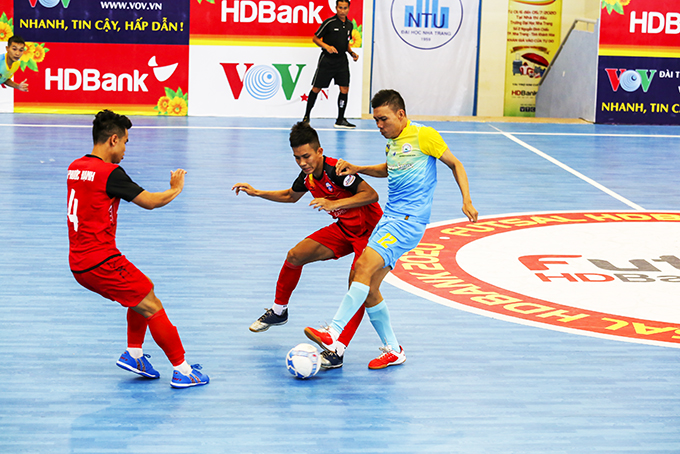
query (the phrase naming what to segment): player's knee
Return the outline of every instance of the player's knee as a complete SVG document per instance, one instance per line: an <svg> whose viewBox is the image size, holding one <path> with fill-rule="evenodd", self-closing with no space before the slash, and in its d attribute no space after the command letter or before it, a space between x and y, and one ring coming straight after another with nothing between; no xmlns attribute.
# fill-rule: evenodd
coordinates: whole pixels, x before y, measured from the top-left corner
<svg viewBox="0 0 680 454"><path fill-rule="evenodd" d="M133 309L142 315L147 318L153 315L163 309L162 303L158 297L157 297L152 289L150 293Z"/></svg>
<svg viewBox="0 0 680 454"><path fill-rule="evenodd" d="M371 290L368 295L365 301L365 307L371 307L375 306L381 302L383 298L380 292Z"/></svg>
<svg viewBox="0 0 680 454"><path fill-rule="evenodd" d="M304 260L302 256L298 252L295 248L290 250L289 250L287 254L286 261L292 265L296 266L300 266L304 265Z"/></svg>

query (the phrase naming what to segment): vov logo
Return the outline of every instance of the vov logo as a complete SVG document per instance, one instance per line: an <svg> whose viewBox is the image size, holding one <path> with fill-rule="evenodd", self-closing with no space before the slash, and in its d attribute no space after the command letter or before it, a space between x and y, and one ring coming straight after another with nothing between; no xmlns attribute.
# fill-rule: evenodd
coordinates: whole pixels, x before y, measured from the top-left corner
<svg viewBox="0 0 680 454"><path fill-rule="evenodd" d="M248 93L254 98L258 100L266 100L272 98L281 90L283 90L286 100L290 100L301 75L302 70L307 64L296 64L297 68L297 73L294 78L291 74L291 64L256 65L253 63L219 63L223 68L232 92L234 99L239 99L244 87ZM239 65L245 65L245 72L240 76L238 69Z"/></svg>
<svg viewBox="0 0 680 454"><path fill-rule="evenodd" d="M71 0L28 0L32 8L35 8L38 1L43 6L48 8L52 8L56 6L61 2L64 8L68 8L69 5Z"/></svg>
<svg viewBox="0 0 680 454"><path fill-rule="evenodd" d="M607 74L613 91L617 92L619 87L628 92L633 92L637 90L641 87L645 93L648 91L654 76L657 70L639 69L635 70L631 70L611 68L604 68Z"/></svg>

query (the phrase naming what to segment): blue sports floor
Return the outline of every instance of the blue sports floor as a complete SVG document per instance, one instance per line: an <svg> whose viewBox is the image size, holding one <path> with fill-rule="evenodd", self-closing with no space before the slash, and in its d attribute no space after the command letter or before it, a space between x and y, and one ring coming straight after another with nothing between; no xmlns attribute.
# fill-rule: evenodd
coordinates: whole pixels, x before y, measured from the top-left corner
<svg viewBox="0 0 680 454"><path fill-rule="evenodd" d="M289 324L256 335L247 328L272 303L275 281L287 251L308 234L332 221L329 215L308 208L309 195L293 206L231 193L232 184L245 181L260 189L288 189L299 172L287 143L291 120L227 118L134 118L123 167L136 182L151 192L167 189L171 169L187 169L185 191L170 205L150 212L123 201L119 212L118 245L124 254L154 281L157 293L181 335L190 363L201 363L212 380L208 386L183 390L170 388L171 366L148 333L145 348L162 379L149 382L114 365L126 346L125 309L80 287L67 269L66 170L71 161L91 151L91 116L41 116L4 114L0 116L0 246L0 365L0 452L5 453L563 453L680 453L680 350L563 333L498 320L442 306L385 283L382 290L391 312L394 329L409 358L404 365L371 372L366 363L379 354L379 341L366 317L346 355L344 367L304 381L293 378L283 365L287 350L306 339L302 329L331 319L346 289L351 258L308 265L291 300ZM473 202L482 216L549 211L631 210L680 210L680 127L654 127L521 123L422 122L437 128L468 172ZM364 165L384 161L384 140L370 120L357 121L356 131L334 131L331 119L312 120L327 155ZM462 218L460 194L449 170L439 163L439 179L431 222ZM386 180L366 178L382 197L386 201ZM668 250L680 257L679 238L669 238Z"/></svg>

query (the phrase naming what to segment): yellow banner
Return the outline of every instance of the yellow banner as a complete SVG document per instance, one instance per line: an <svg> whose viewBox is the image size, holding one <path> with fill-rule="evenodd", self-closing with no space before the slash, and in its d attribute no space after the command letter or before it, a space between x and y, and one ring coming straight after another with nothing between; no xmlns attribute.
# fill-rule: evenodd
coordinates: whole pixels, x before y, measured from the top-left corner
<svg viewBox="0 0 680 454"><path fill-rule="evenodd" d="M558 49L560 44L562 0L509 0L505 81L504 108L504 116L535 117L535 98L541 78Z"/></svg>

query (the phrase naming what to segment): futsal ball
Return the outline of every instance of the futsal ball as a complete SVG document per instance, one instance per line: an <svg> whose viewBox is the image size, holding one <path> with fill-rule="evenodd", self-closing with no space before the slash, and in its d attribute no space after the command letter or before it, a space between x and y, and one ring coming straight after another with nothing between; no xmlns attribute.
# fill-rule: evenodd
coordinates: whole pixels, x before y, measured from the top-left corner
<svg viewBox="0 0 680 454"><path fill-rule="evenodd" d="M316 347L310 344L305 343L301 343L289 351L286 357L286 366L289 372L297 378L304 379L315 375L321 367L321 357Z"/></svg>

